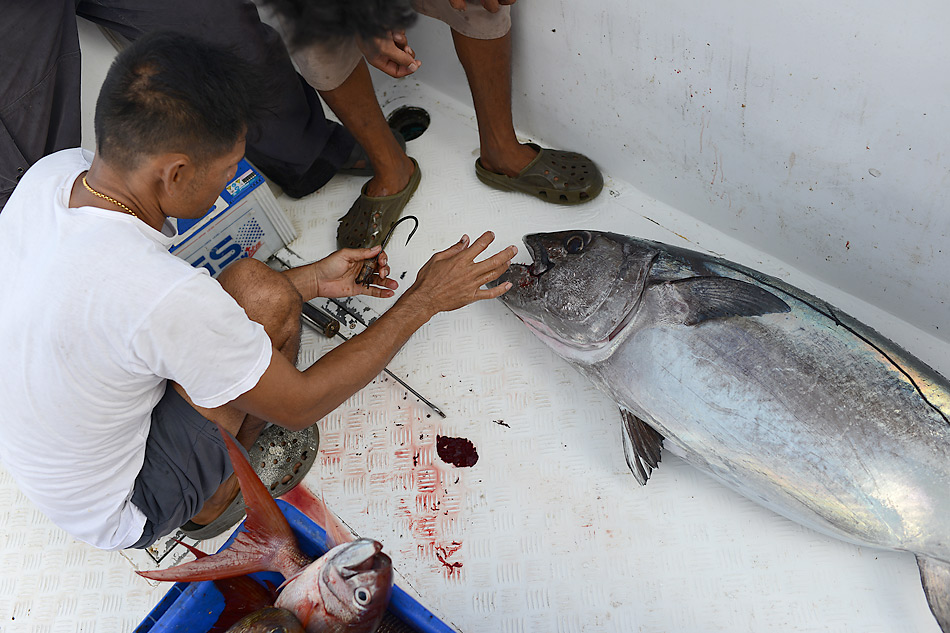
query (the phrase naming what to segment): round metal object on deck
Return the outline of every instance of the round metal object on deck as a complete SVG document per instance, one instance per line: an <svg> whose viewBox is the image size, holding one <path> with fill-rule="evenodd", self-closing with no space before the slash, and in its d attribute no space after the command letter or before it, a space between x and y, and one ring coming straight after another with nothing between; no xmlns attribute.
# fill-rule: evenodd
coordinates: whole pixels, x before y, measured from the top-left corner
<svg viewBox="0 0 950 633"><path fill-rule="evenodd" d="M430 123L430 117L427 111L419 107L411 106L404 106L397 109L390 114L387 120L390 128L399 131L407 142L417 138L423 134L427 129Z"/></svg>

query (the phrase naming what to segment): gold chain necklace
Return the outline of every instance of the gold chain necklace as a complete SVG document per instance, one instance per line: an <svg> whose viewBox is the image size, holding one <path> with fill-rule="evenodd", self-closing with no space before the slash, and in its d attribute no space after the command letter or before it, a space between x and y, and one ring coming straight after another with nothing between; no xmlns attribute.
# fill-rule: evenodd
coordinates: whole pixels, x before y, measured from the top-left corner
<svg viewBox="0 0 950 633"><path fill-rule="evenodd" d="M85 188L94 195L113 203L126 211L134 217L138 217L136 213L129 207L115 199L104 194L92 188L88 183L86 179L86 175L83 175L82 182Z"/></svg>

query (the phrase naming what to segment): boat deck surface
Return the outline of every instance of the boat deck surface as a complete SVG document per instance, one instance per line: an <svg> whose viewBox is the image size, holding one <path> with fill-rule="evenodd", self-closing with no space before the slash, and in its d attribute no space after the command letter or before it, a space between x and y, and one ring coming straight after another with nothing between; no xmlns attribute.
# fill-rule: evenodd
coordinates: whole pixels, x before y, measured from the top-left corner
<svg viewBox="0 0 950 633"><path fill-rule="evenodd" d="M638 485L628 470L621 450L619 416L615 405L538 341L500 302L483 302L435 318L413 337L389 367L448 415L442 420L391 380L381 376L320 422L320 458L291 501L306 509L308 493L320 497L358 534L382 541L399 573L398 582L455 629L466 633L721 632L937 633L938 629L924 599L913 555L864 548L834 540L784 519L731 491L667 452L646 488ZM561 207L483 187L473 173L478 141L472 108L411 79L378 90L385 113L405 104L427 109L431 127L408 147L423 169L423 180L407 212L419 218L420 228L407 247L408 226L399 226L388 251L394 276L407 288L429 256L468 235L495 230L499 249L531 232L574 228L611 230L713 252L782 277L840 305L916 351L925 341L892 320L648 197L607 173L605 190L597 200L579 207ZM0 631L43 633L132 631L167 591L168 585L146 581L132 573L139 557L100 551L71 539L39 513L0 468ZM278 198L300 236L290 247L305 259L317 259L333 249L337 221L355 198L364 179L338 176L325 189L300 201ZM438 436L466 438L474 444L479 458L474 467L457 468L440 460L435 449ZM335 343L306 332L300 365L313 362ZM388 301L366 300L375 311L385 311ZM556 130L550 138L527 139L556 146ZM204 545L214 550L224 537ZM516 261L529 260L524 247Z"/></svg>

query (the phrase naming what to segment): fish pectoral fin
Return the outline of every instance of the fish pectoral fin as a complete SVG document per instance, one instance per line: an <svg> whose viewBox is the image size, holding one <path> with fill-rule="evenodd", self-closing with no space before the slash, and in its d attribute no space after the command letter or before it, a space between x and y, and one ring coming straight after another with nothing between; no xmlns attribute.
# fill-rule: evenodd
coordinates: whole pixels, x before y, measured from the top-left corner
<svg viewBox="0 0 950 633"><path fill-rule="evenodd" d="M739 316L759 316L772 313L788 312L790 308L783 300L770 292L750 283L726 277L702 276L669 282L669 286L676 292L687 307L687 313L683 322L690 327L711 319Z"/></svg>
<svg viewBox="0 0 950 633"><path fill-rule="evenodd" d="M663 437L633 413L621 407L623 449L627 464L634 476L641 485L646 484L654 469L658 467L661 457L661 452Z"/></svg>
<svg viewBox="0 0 950 633"><path fill-rule="evenodd" d="M918 556L917 561L920 572L922 586L930 608L941 629L945 633L950 633L950 563L930 558Z"/></svg>

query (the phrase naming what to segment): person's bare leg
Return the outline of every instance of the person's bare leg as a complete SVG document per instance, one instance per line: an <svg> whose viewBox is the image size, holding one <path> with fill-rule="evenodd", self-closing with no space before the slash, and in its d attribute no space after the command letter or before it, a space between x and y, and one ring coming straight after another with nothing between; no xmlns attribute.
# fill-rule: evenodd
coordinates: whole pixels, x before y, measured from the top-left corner
<svg viewBox="0 0 950 633"><path fill-rule="evenodd" d="M365 60L361 60L347 79L336 89L319 92L322 98L365 150L374 169L374 175L367 185L366 195L377 197L396 194L405 188L414 169L414 165L395 139L379 106Z"/></svg>
<svg viewBox="0 0 950 633"><path fill-rule="evenodd" d="M240 260L223 271L218 278L219 283L244 309L250 319L262 324L274 345L286 358L295 364L300 346L300 318L302 299L297 291L286 277L255 259ZM210 409L195 405L180 386L175 383L174 388L203 416L219 424L234 436L247 449L251 448L266 424L263 420L246 414L228 405ZM219 516L230 504L240 491L236 477L232 474L205 503L200 510L191 520L198 525L206 525Z"/></svg>
<svg viewBox="0 0 950 633"><path fill-rule="evenodd" d="M458 57L465 71L471 91L478 125L480 144L480 159L482 166L491 171L515 177L537 154L533 149L518 142L513 126L511 107L511 32L497 39L483 40L471 38L451 30Z"/></svg>

